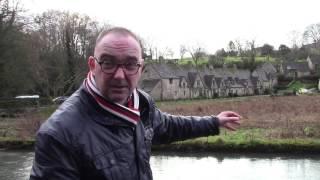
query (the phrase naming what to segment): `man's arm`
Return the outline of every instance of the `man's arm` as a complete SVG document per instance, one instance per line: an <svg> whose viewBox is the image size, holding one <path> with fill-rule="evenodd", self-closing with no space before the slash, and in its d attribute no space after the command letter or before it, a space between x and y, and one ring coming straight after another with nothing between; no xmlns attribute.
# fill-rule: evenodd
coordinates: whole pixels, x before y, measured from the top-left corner
<svg viewBox="0 0 320 180"><path fill-rule="evenodd" d="M47 134L48 133L44 133L38 132L37 136L35 148L35 156L30 176L30 180L47 180L62 179L60 180L69 179L76 180L80 178L78 167L75 156L70 150L71 147L67 147L67 145L60 142L57 138Z"/></svg>
<svg viewBox="0 0 320 180"><path fill-rule="evenodd" d="M222 127L226 128L230 130L236 130L235 126L240 124L241 116L234 112L230 111L225 111L216 116L176 116L161 112L158 108L157 110L156 108L154 116L154 136L153 143L158 144L167 143L175 141L182 140L199 137L219 134L219 128Z"/></svg>

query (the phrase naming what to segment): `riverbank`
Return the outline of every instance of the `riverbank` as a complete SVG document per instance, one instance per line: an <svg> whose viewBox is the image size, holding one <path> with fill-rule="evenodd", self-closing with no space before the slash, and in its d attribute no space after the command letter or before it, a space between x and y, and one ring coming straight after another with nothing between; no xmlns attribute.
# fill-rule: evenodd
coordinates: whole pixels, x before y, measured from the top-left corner
<svg viewBox="0 0 320 180"><path fill-rule="evenodd" d="M267 133L268 129L240 129L240 130L233 132L222 130L220 136L212 136L199 138L183 141L175 142L170 144L162 145L154 145L152 148L153 152L219 152L242 153L280 153L303 154L320 154L320 139L312 138L289 138L283 139L273 138L269 138L263 135ZM34 139L22 139L4 138L0 138L0 149L33 149L35 141Z"/></svg>
<svg viewBox="0 0 320 180"><path fill-rule="evenodd" d="M320 95L314 95L312 96L292 96L276 97L262 96L205 100L157 102L157 106L163 111L173 114L190 115L200 115L216 114L224 110L230 110L235 111L243 116L241 127L238 131L234 132L226 131L222 128L220 136L213 136L178 142L168 145L154 146L153 151L180 151L184 152L201 151L245 152L280 153L320 153L320 111L318 111L320 104ZM24 148L33 148L34 142L34 134L41 124L49 115L55 109L51 107L48 109L44 109L31 115L26 115L15 118L0 119L0 148L7 148L11 149Z"/></svg>
<svg viewBox="0 0 320 180"><path fill-rule="evenodd" d="M261 140L237 141L229 141L219 135L218 137L199 138L194 140L190 140L168 144L162 145L155 145L151 148L153 152L182 152L186 153L199 152L217 152L240 153L279 153L302 154L320 154L320 140L316 141L312 139L298 139L276 140L269 140L271 141ZM10 140L0 139L0 149L4 149L13 150L15 149L32 150L34 147L35 140Z"/></svg>
<svg viewBox="0 0 320 180"><path fill-rule="evenodd" d="M30 140L20 139L12 139L0 138L0 149L6 149L11 150L18 149L29 150L33 149L35 142L35 140L34 139Z"/></svg>
<svg viewBox="0 0 320 180"><path fill-rule="evenodd" d="M223 136L215 136L217 137L200 138L193 140L189 140L181 142L178 142L167 145L159 145L153 146L152 150L155 152L159 151L180 152L217 152L240 153L278 153L301 154L320 154L320 141L313 139L271 139L273 140L259 139L245 140L241 141L231 140Z"/></svg>

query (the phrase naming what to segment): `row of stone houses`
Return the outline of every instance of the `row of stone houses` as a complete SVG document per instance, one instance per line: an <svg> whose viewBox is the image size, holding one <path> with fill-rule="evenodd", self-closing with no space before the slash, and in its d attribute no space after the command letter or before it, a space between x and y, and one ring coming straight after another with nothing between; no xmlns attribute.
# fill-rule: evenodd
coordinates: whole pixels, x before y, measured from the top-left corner
<svg viewBox="0 0 320 180"><path fill-rule="evenodd" d="M266 63L260 66L254 71L251 74L249 70L237 69L236 67L230 68L221 68L215 69L211 67L202 67L197 69L191 66L179 66L175 64L165 63L149 63L144 68L141 80L139 83L140 88L151 94L155 100L161 100L189 99L196 98L208 98L232 96L241 96L259 94L263 94L264 92L271 91L273 87L277 84L277 76L276 70L272 64Z"/></svg>
<svg viewBox="0 0 320 180"><path fill-rule="evenodd" d="M284 75L286 77L299 78L308 76L313 75L320 75L320 56L318 55L309 55L305 61L295 62L290 62L284 63L280 66L279 73Z"/></svg>

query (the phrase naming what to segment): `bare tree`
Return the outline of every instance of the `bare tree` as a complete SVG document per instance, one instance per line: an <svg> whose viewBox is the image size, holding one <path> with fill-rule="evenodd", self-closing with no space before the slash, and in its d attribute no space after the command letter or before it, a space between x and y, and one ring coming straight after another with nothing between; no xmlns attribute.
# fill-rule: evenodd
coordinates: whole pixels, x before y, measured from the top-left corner
<svg viewBox="0 0 320 180"><path fill-rule="evenodd" d="M308 43L314 43L315 45L315 49L317 45L320 41L320 23L316 23L318 24L312 24L306 27L306 30L304 31L303 36L304 40Z"/></svg>
<svg viewBox="0 0 320 180"><path fill-rule="evenodd" d="M242 60L244 64L244 67L246 67L250 70L251 74L256 68L258 64L257 63L255 59L256 55L255 40L250 40L252 41L247 41L246 44L246 50L241 57Z"/></svg>
<svg viewBox="0 0 320 180"><path fill-rule="evenodd" d="M266 56L267 56L267 60L269 60L270 56L274 54L274 47L273 46L268 44L264 44L261 48L261 55Z"/></svg>
<svg viewBox="0 0 320 180"><path fill-rule="evenodd" d="M197 69L198 69L199 61L200 60L206 56L205 49L200 46L193 46L195 47L191 47L187 49L187 53L188 51L189 53L190 54L193 61Z"/></svg>
<svg viewBox="0 0 320 180"><path fill-rule="evenodd" d="M38 86L43 87L40 89L46 89L46 91L41 92L47 96L54 96L68 94L75 90L84 77L87 71L86 58L91 54L93 54L93 49L95 38L101 30L98 26L97 22L92 21L88 16L76 14L69 14L68 12L52 11L48 11L39 16L36 17L37 26L36 29L39 29L35 32L35 37L39 37L39 41L36 45L40 50L37 64L38 68L37 69L39 76L37 76L38 80Z"/></svg>
<svg viewBox="0 0 320 180"><path fill-rule="evenodd" d="M22 89L30 89L32 85L28 76L28 73L30 69L27 65L27 60L28 46L26 45L26 41L27 35L24 31L25 24L24 19L20 14L24 11L20 6L19 1L7 0L0 0L0 96L12 96L18 93L22 92Z"/></svg>
<svg viewBox="0 0 320 180"><path fill-rule="evenodd" d="M290 48L283 44L281 44L278 49L278 54L279 52L280 56L283 56L281 57L285 56L291 52Z"/></svg>
<svg viewBox="0 0 320 180"><path fill-rule="evenodd" d="M187 49L185 45L180 45L180 52L179 50L180 56L180 60L183 60L184 55L187 53Z"/></svg>
<svg viewBox="0 0 320 180"><path fill-rule="evenodd" d="M13 47L14 47L16 42L17 42L17 39L21 38L21 36L19 37L20 31L21 33L25 23L24 24L23 19L20 15L23 11L24 10L20 7L19 3L11 0L0 0L0 62L1 64L3 59L2 57Z"/></svg>
<svg viewBox="0 0 320 180"><path fill-rule="evenodd" d="M291 31L288 36L289 36L289 40L291 41L291 48L294 49L298 49L302 44L302 36L301 32L295 31Z"/></svg>
<svg viewBox="0 0 320 180"><path fill-rule="evenodd" d="M202 83L203 85L204 83L204 81L200 74L199 67L199 60L203 59L206 55L205 49L198 45L198 46L191 47L187 49L187 50L191 56L193 61L194 62L197 73L200 75L200 79Z"/></svg>
<svg viewBox="0 0 320 180"><path fill-rule="evenodd" d="M143 46L144 49L143 49L145 56L147 60L153 60L153 59L157 60L159 56L159 52L158 49L151 40L142 39L141 37L142 41L141 39Z"/></svg>
<svg viewBox="0 0 320 180"><path fill-rule="evenodd" d="M163 49L158 51L159 55L159 60L162 59L162 60L167 59L172 59L174 54L173 50L171 48L167 47L166 47Z"/></svg>
<svg viewBox="0 0 320 180"><path fill-rule="evenodd" d="M237 39L236 41L235 39L235 45L239 56L240 54L240 57L243 53L243 47L239 39Z"/></svg>
<svg viewBox="0 0 320 180"><path fill-rule="evenodd" d="M235 43L233 41L229 41L228 46L228 54L231 56L236 56L237 55L237 51Z"/></svg>

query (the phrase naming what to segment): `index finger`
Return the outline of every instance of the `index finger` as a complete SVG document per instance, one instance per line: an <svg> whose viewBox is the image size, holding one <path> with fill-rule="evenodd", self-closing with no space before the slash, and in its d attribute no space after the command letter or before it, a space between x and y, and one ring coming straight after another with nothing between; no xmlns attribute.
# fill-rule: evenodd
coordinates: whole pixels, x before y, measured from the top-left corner
<svg viewBox="0 0 320 180"><path fill-rule="evenodd" d="M242 118L242 116L235 112L231 111L225 111L226 115L229 117L237 117Z"/></svg>

